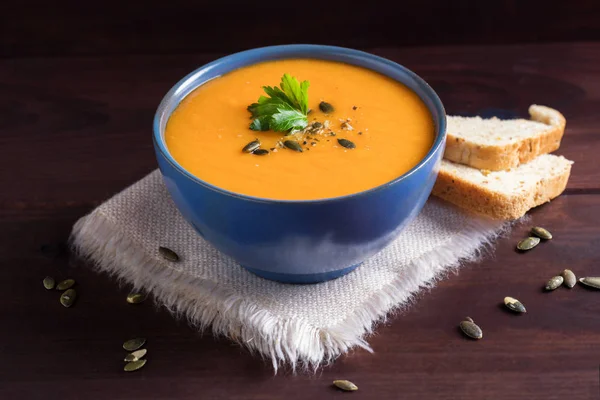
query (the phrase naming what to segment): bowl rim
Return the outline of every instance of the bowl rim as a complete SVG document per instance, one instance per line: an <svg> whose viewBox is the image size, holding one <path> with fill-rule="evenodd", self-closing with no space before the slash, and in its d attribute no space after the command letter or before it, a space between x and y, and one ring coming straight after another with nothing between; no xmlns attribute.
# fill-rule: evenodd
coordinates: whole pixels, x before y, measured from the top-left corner
<svg viewBox="0 0 600 400"><path fill-rule="evenodd" d="M165 95L159 104L153 120L153 142L155 147L169 164L186 178L197 184L221 194L253 202L288 204L304 204L327 203L365 196L385 189L407 179L430 162L445 143L446 135L446 112L440 98L430 85L418 75L402 65L383 57L359 50L336 46L308 44L290 44L255 48L231 54L217 59L199 67L178 81ZM369 62L372 66L377 64L399 70L414 81L430 99L440 118L434 121L436 136L432 145L427 154L410 170L388 182L366 190L341 196L315 199L299 200L274 199L247 195L231 191L212 184L201 179L192 174L180 165L171 155L166 146L164 135L161 131L161 122L163 114L167 114L167 122L174 109L169 110L167 106L178 93L191 81L195 81L197 77L221 65L234 62L247 57L259 55L265 53L272 56L278 53L292 53L285 57L267 58L258 62L266 62L281 59L307 58L322 59L328 59L318 55L338 55ZM201 79L177 101L177 105L188 95L198 87L212 79L222 76L222 74L208 79ZM313 56L294 56L293 53L313 53ZM254 62L235 68L229 69L226 73L231 72L239 68L258 63ZM407 84L379 71L374 70L401 83ZM336 61L356 65L347 60L341 61ZM433 111L426 105L431 113L433 119ZM370 66L361 66L368 69ZM426 101L420 96L421 100Z"/></svg>

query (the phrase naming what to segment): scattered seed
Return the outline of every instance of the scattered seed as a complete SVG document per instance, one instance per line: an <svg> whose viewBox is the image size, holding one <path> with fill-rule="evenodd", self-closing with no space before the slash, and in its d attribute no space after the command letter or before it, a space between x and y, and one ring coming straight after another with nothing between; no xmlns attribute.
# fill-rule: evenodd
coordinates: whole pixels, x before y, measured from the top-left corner
<svg viewBox="0 0 600 400"><path fill-rule="evenodd" d="M547 230L545 228L539 227L534 227L531 229L531 233L536 236L540 238L545 240L549 240L553 238L552 234Z"/></svg>
<svg viewBox="0 0 600 400"><path fill-rule="evenodd" d="M353 108L353 110L357 110L358 107L357 106L353 106L352 110Z"/></svg>
<svg viewBox="0 0 600 400"><path fill-rule="evenodd" d="M265 149L258 149L254 151L251 153L258 156L263 156L269 154L269 151Z"/></svg>
<svg viewBox="0 0 600 400"><path fill-rule="evenodd" d="M563 283L564 279L562 276L553 276L546 284L545 289L549 291L551 291L557 289Z"/></svg>
<svg viewBox="0 0 600 400"><path fill-rule="evenodd" d="M580 282L585 285L591 287L598 289L600 289L600 277L584 277L579 279Z"/></svg>
<svg viewBox="0 0 600 400"><path fill-rule="evenodd" d="M72 306L74 303L77 295L75 289L69 289L67 290L61 294L60 298L60 302L63 306L68 308Z"/></svg>
<svg viewBox="0 0 600 400"><path fill-rule="evenodd" d="M360 131L359 130L358 135L362 135L362 132Z"/></svg>
<svg viewBox="0 0 600 400"><path fill-rule="evenodd" d="M562 276L564 279L564 285L568 287L569 288L573 288L576 284L577 280L575 275L570 269L566 269L562 272Z"/></svg>
<svg viewBox="0 0 600 400"><path fill-rule="evenodd" d="M291 140L287 140L283 143L286 148L299 152L303 152L302 148L298 142Z"/></svg>
<svg viewBox="0 0 600 400"><path fill-rule="evenodd" d="M138 350L133 352L126 355L124 359L125 362L132 362L137 361L141 359L146 355L147 351L147 349L140 349Z"/></svg>
<svg viewBox="0 0 600 400"><path fill-rule="evenodd" d="M333 383L336 387L344 391L354 391L358 390L358 387L353 383L347 380L334 380Z"/></svg>
<svg viewBox="0 0 600 400"><path fill-rule="evenodd" d="M179 256L172 250L166 247L164 247L160 246L158 250L161 255L166 259L170 261L175 262L179 261Z"/></svg>
<svg viewBox="0 0 600 400"><path fill-rule="evenodd" d="M517 246L517 249L523 251L527 251L532 249L540 243L540 238L536 237L529 237L520 241Z"/></svg>
<svg viewBox="0 0 600 400"><path fill-rule="evenodd" d="M141 303L146 300L146 295L142 293L129 293L126 299L128 303L133 304L137 304Z"/></svg>
<svg viewBox="0 0 600 400"><path fill-rule="evenodd" d="M473 319L469 317L466 317L465 320L470 322L473 323L474 323Z"/></svg>
<svg viewBox="0 0 600 400"><path fill-rule="evenodd" d="M242 151L246 153L252 153L260 147L260 141L257 139L250 142L246 145L243 147Z"/></svg>
<svg viewBox="0 0 600 400"><path fill-rule="evenodd" d="M319 105L319 109L324 113L328 114L334 112L334 107L329 103L322 101Z"/></svg>
<svg viewBox="0 0 600 400"><path fill-rule="evenodd" d="M49 290L54 288L55 286L55 282L54 278L48 276L43 279L43 284L45 288Z"/></svg>
<svg viewBox="0 0 600 400"><path fill-rule="evenodd" d="M506 307L515 312L520 313L526 313L526 309L524 305L518 300L514 298L510 297L505 297L504 299L504 303Z"/></svg>
<svg viewBox="0 0 600 400"><path fill-rule="evenodd" d="M468 320L461 321L459 325L464 334L471 338L476 339L480 339L484 336L483 335L481 328L473 322L473 320L469 318Z"/></svg>
<svg viewBox="0 0 600 400"><path fill-rule="evenodd" d="M317 121L318 122L313 122L312 124L312 128L317 129L321 129L323 126L323 124Z"/></svg>
<svg viewBox="0 0 600 400"><path fill-rule="evenodd" d="M123 345L123 349L124 349L131 352L140 349L146 342L146 338L135 338L133 339L127 340Z"/></svg>
<svg viewBox="0 0 600 400"><path fill-rule="evenodd" d="M124 367L124 371L128 372L132 372L138 370L143 367L146 363L147 359L141 359L139 360L127 363Z"/></svg>
<svg viewBox="0 0 600 400"><path fill-rule="evenodd" d="M60 282L56 285L56 289L60 291L61 291L69 289L75 285L75 281L72 279L67 279Z"/></svg>
<svg viewBox="0 0 600 400"><path fill-rule="evenodd" d="M356 146L352 141L345 139L341 138L337 140L339 144L345 148L350 149L354 149Z"/></svg>

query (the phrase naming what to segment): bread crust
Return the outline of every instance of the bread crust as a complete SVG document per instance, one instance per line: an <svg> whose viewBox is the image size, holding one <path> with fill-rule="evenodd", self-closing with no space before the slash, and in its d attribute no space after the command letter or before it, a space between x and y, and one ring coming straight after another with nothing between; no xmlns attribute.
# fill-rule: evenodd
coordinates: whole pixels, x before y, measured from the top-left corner
<svg viewBox="0 0 600 400"><path fill-rule="evenodd" d="M484 169L493 171L506 170L528 162L540 155L550 153L559 148L566 124L564 116L558 111L545 106L531 105L529 109L531 120L543 123L553 128L539 135L502 146L484 145L477 145L448 132L444 157L445 159L480 169Z"/></svg>
<svg viewBox="0 0 600 400"><path fill-rule="evenodd" d="M565 190L571 172L571 164L568 164L559 175L549 178L543 178L538 181L534 190L530 191L524 191L518 194L508 194L490 190L484 185L479 185L454 175L451 170L442 167L433 189L432 194L467 210L496 219L509 220L520 218L530 209L550 201L558 196Z"/></svg>

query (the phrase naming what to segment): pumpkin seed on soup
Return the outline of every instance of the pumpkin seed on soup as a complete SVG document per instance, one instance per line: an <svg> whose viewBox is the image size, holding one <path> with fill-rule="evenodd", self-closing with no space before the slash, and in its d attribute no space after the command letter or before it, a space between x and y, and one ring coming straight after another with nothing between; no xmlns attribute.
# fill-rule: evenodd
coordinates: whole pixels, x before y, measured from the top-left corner
<svg viewBox="0 0 600 400"><path fill-rule="evenodd" d="M337 138L338 143L343 147L349 149L353 149L357 146L351 141L343 138L339 138L338 140Z"/></svg>
<svg viewBox="0 0 600 400"><path fill-rule="evenodd" d="M242 151L246 153L252 153L260 147L260 142L257 138L256 140L254 140L245 145Z"/></svg>
<svg viewBox="0 0 600 400"><path fill-rule="evenodd" d="M536 236L542 239L547 240L548 240L552 239L552 235L549 231L544 228L540 227L534 227L531 229L531 233Z"/></svg>
<svg viewBox="0 0 600 400"><path fill-rule="evenodd" d="M60 282L56 285L56 289L61 291L66 290L74 286L75 285L75 281L72 279L67 279Z"/></svg>
<svg viewBox="0 0 600 400"><path fill-rule="evenodd" d="M179 256L172 250L166 247L160 246L159 248L159 252L163 257L169 261L175 262L179 261Z"/></svg>
<svg viewBox="0 0 600 400"><path fill-rule="evenodd" d="M74 303L76 298L76 293L75 289L69 289L64 292L61 295L59 300L62 305L67 308L71 307Z"/></svg>
<svg viewBox="0 0 600 400"><path fill-rule="evenodd" d="M319 105L319 109L324 113L329 114L333 112L334 112L334 107L329 103L322 101Z"/></svg>
<svg viewBox="0 0 600 400"><path fill-rule="evenodd" d="M123 343L123 349L124 349L131 352L139 349L146 343L146 339L144 338L135 338L133 339L127 340L127 341Z"/></svg>
<svg viewBox="0 0 600 400"><path fill-rule="evenodd" d="M564 278L564 285L568 287L568 288L572 288L576 285L577 279L574 273L569 269L565 269L562 273L562 277Z"/></svg>
<svg viewBox="0 0 600 400"><path fill-rule="evenodd" d="M147 360L145 359L141 359L136 361L130 362L124 366L124 371L128 372L132 372L140 369L146 364Z"/></svg>
<svg viewBox="0 0 600 400"><path fill-rule="evenodd" d="M358 388L355 384L350 381L346 380L333 380L333 385L340 389L344 391L354 391L358 390Z"/></svg>
<svg viewBox="0 0 600 400"><path fill-rule="evenodd" d="M580 282L585 285L591 287L598 289L600 289L600 277L584 277L579 279Z"/></svg>
<svg viewBox="0 0 600 400"><path fill-rule="evenodd" d="M269 151L265 149L258 149L254 151L251 153L258 156L263 156L269 154Z"/></svg>
<svg viewBox="0 0 600 400"><path fill-rule="evenodd" d="M132 362L137 361L141 359L146 355L147 351L147 349L140 349L128 354L127 354L125 358L124 359L125 362Z"/></svg>
<svg viewBox="0 0 600 400"><path fill-rule="evenodd" d="M554 276L547 282L545 288L547 291L551 291L557 289L563 283L564 279L562 276Z"/></svg>
<svg viewBox="0 0 600 400"><path fill-rule="evenodd" d="M43 283L44 287L48 290L53 289L55 285L55 281L54 278L48 276L43 279Z"/></svg>
<svg viewBox="0 0 600 400"><path fill-rule="evenodd" d="M283 142L284 146L289 149L292 150L299 152L303 152L303 150L301 146L298 142L291 140L287 140Z"/></svg>
<svg viewBox="0 0 600 400"><path fill-rule="evenodd" d="M520 313L525 313L526 309L524 305L518 300L514 298L508 296L504 298L504 303L506 307L515 312Z"/></svg>
<svg viewBox="0 0 600 400"><path fill-rule="evenodd" d="M475 339L480 339L483 337L483 333L480 327L474 323L472 319L467 317L468 319L465 320L460 322L459 326L463 333L469 337Z"/></svg>
<svg viewBox="0 0 600 400"><path fill-rule="evenodd" d="M520 241L517 246L517 249L523 251L527 251L532 249L540 243L540 238L536 237L529 237Z"/></svg>

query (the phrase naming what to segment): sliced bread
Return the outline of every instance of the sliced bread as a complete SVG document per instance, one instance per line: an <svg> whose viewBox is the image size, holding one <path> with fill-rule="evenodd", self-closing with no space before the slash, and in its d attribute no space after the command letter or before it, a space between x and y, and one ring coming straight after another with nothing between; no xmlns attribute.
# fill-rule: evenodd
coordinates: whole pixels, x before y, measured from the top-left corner
<svg viewBox="0 0 600 400"><path fill-rule="evenodd" d="M469 117L447 116L447 140L444 158L451 161L476 168L496 171L509 169L530 161L540 155L549 153L558 149L565 129L566 121L563 115L558 111L548 107L537 105L530 105L529 110L531 120L520 119L502 120L497 118L483 119L479 117Z"/></svg>
<svg viewBox="0 0 600 400"><path fill-rule="evenodd" d="M561 156L550 155L546 154L540 156L528 163L507 171L484 171L448 161L443 159L440 171L432 192L436 196L468 210L497 219L515 219L521 217L530 209L549 201L562 193L566 186L570 173L572 162Z"/></svg>

